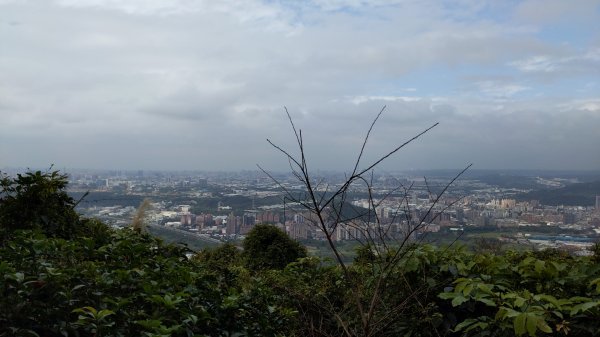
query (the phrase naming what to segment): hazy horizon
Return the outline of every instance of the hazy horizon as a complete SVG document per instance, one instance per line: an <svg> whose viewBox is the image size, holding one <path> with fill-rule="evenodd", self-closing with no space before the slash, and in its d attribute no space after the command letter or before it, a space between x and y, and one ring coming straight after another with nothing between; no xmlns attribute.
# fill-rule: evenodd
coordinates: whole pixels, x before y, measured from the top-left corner
<svg viewBox="0 0 600 337"><path fill-rule="evenodd" d="M30 171L56 171L69 173L97 173L118 172L132 174L137 174L141 171L145 175L158 173L185 174L239 174L243 173L264 175L264 172L257 168L253 169L223 170L183 169L153 169L119 168L115 167L111 168L93 168L59 167L50 165L43 167L0 167L0 172L8 173L6 172L20 173ZM600 177L600 170L579 170L567 169L563 170L543 169L507 169L499 168L479 169L471 167L464 172L462 176L478 176L488 174L505 174L518 176L539 173L546 175L567 175L571 174L585 176L587 175ZM431 173L438 174L444 173L453 176L461 172L465 167L460 168L438 168L434 169L422 168L417 168L401 170L388 170L378 169L374 170L375 175L400 174L427 174ZM309 171L314 174L347 174L353 167L346 170L328 170L318 169ZM267 169L267 172L279 175L284 174L292 175L291 170L273 170Z"/></svg>
<svg viewBox="0 0 600 337"><path fill-rule="evenodd" d="M304 137L309 163L312 170L345 172L351 168L371 122L384 105L388 106L375 127L366 150L365 165L437 122L438 126L382 164L380 171L395 171L463 168L472 162L474 169L599 171L600 161L600 0L450 1L446 2L399 0L347 1L317 0L301 2L246 0L203 1L105 0L0 0L0 167L79 168L112 170L229 171L255 170L257 164L268 170L286 172L289 164L284 156L266 142L266 137L295 154L294 137L285 113L285 105Z"/></svg>

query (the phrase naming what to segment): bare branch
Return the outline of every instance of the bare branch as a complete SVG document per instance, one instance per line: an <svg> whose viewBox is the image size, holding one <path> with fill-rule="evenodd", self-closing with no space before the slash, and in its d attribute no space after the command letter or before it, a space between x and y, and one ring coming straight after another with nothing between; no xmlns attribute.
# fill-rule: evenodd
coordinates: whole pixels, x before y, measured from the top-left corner
<svg viewBox="0 0 600 337"><path fill-rule="evenodd" d="M355 163L355 166L352 172L352 175L355 175L359 165L367 143L371 132L374 126L379 118L386 108L385 104L372 122L364 139L360 152L357 159Z"/></svg>
<svg viewBox="0 0 600 337"><path fill-rule="evenodd" d="M417 231L421 230L447 190L471 165L469 165L454 177L435 198L430 197L430 204L420 222L414 225L409 202L409 192L413 189L414 183L409 186L400 185L392 190L377 194L374 190L375 174L373 170L379 164L440 124L435 123L378 158L364 168L360 168L367 145L375 126L387 107L383 107L370 124L351 172L338 187L329 194L329 183L310 173L301 129L297 129L287 107L285 111L295 136L299 154L296 156L267 139L267 142L286 157L292 174L303 186L304 195L295 196L292 191L261 167L257 166L282 189L285 196L297 203L309 212L309 222L317 229L322 232L340 270L344 281L351 295L349 302L337 307L331 303L325 309L338 324L338 333L348 336L373 336L392 323L394 315L406 310L410 301L416 300L422 311L427 311L419 301L418 296L429 291L425 286L413 286L405 279L407 294L400 302L390 303L386 302L385 288L397 267L408 254L414 254L416 247L407 245ZM377 256L371 267L371 275L368 282L356 274L356 269L346 263L336 242L338 233L350 237L364 247L369 247ZM350 194L356 188L366 189L368 206L364 212L354 208L348 201ZM397 197L398 205L392 217L385 215L380 217L377 211L388 204L383 202L393 196L400 190L404 191ZM309 323L313 334L330 335L322 329L322 324L311 319ZM455 203L454 201L432 216L434 220ZM426 178L425 184L430 196L433 196ZM395 223L397 218L404 219L399 223ZM408 228L402 228L405 222ZM393 225L396 231L392 231Z"/></svg>

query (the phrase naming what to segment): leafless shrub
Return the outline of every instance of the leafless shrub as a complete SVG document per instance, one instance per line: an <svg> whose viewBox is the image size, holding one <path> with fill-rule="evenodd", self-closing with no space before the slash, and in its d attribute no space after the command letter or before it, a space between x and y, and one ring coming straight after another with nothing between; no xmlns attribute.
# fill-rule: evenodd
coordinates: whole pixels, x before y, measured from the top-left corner
<svg viewBox="0 0 600 337"><path fill-rule="evenodd" d="M385 105L371 123L352 169L341 184L334 186L314 177L310 169L304 145L302 130L297 128L287 109L285 110L296 140L297 150L296 155L267 139L269 143L287 158L292 173L304 189L300 192L289 189L265 169L258 167L283 190L284 198L300 205L311 215L307 218L316 229L323 232L326 241L342 271L343 277L351 292L352 310L358 317L348 318L345 311L323 302L323 310L336 320L345 336L375 336L388 327L407 306L409 302L419 302L419 296L428 288L424 285L405 284L409 292L401 302L387 303L383 295L390 278L398 276L394 272L402 261L411 253L416 233L425 229L428 224L436 219L457 201L436 208L445 192L471 165L461 171L443 187L440 193L433 193L425 180L430 197L430 207L416 220L409 205L409 198L413 185L401 185L377 198L374 188L373 178L375 168L384 161L437 126L438 123L433 124L367 165L361 167L365 148L375 126L385 109ZM382 257L375 260L372 266L372 274L368 282L351 270L351 266L345 260L337 244L336 237L341 231L358 242L361 246L372 250L374 256ZM392 194L397 195L397 208L392 219L384 220L377 214L377 210ZM350 192L358 188L367 191L368 207L359 209L351 206L349 202ZM393 223L401 224L400 228L392 226ZM317 331L313 331L314 335L324 335Z"/></svg>
<svg viewBox="0 0 600 337"><path fill-rule="evenodd" d="M133 230L139 233L144 233L146 230L146 225L145 221L146 215L147 210L151 208L151 202L149 198L145 198L140 204L132 220L131 226Z"/></svg>

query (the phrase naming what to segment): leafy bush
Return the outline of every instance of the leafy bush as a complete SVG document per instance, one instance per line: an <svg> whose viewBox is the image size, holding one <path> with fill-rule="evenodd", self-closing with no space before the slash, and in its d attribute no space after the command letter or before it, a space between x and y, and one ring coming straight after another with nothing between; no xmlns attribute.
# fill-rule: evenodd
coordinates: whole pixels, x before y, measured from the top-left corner
<svg viewBox="0 0 600 337"><path fill-rule="evenodd" d="M306 256L306 248L297 242L293 240L284 232L272 225L256 225L248 234L243 243L244 254L247 266L250 270L273 269L283 269L288 264L298 259Z"/></svg>
<svg viewBox="0 0 600 337"><path fill-rule="evenodd" d="M19 174L15 177L3 176L0 180L0 226L5 232L17 229L26 229L41 230L49 236L56 237L69 238L76 234L79 217L74 209L75 201L66 193L67 177L57 171L51 172L36 171Z"/></svg>
<svg viewBox="0 0 600 337"><path fill-rule="evenodd" d="M523 335L536 336L546 334L584 336L598 336L600 332L600 267L587 258L577 258L552 253L542 254L526 253L508 253L502 256L488 255L471 255L462 257L469 263L464 264L460 274L439 297L451 301L454 314L463 320L454 329L459 335L472 336L496 336L519 336Z"/></svg>
<svg viewBox="0 0 600 337"><path fill-rule="evenodd" d="M236 334L273 336L286 330L287 321L293 314L292 309L274 306L273 294L267 285L255 280L238 276L240 281L219 285L219 278L200 264L187 258L185 248L164 244L156 238L137 234L130 230L122 230L111 233L111 243L96 248L93 239L83 238L69 241L58 238L51 238L29 231L16 231L13 239L0 249L0 336L20 335L27 331L43 336L77 335L114 336L190 336L194 335L227 336Z"/></svg>

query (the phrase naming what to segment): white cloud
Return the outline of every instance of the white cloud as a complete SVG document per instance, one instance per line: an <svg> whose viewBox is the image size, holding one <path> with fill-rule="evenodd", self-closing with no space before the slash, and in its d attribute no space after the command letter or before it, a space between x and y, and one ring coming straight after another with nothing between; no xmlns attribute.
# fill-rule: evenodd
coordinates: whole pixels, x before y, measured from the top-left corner
<svg viewBox="0 0 600 337"><path fill-rule="evenodd" d="M485 95L495 98L508 98L513 96L518 93L532 89L526 86L515 84L510 84L496 83L492 81L484 81L476 83L480 91Z"/></svg>
<svg viewBox="0 0 600 337"><path fill-rule="evenodd" d="M575 100L565 103L559 105L561 111L571 111L575 110L580 111L592 113L600 113L600 98L598 99L581 99Z"/></svg>
<svg viewBox="0 0 600 337"><path fill-rule="evenodd" d="M57 0L58 4L65 7L88 8L93 8L114 10L121 11L128 14L143 15L166 15L181 14L199 11L203 8L201 0L196 2L176 0L171 1L151 0L130 0L126 1L112 0Z"/></svg>
<svg viewBox="0 0 600 337"><path fill-rule="evenodd" d="M515 61L509 63L509 65L523 72L532 73L544 73L565 72L570 73L593 72L598 72L600 69L600 48L593 48L581 54L573 54L565 56L538 55Z"/></svg>
<svg viewBox="0 0 600 337"><path fill-rule="evenodd" d="M556 61L551 60L551 58L547 56L535 56L525 59L512 62L509 64L524 72L552 72L556 70L557 66Z"/></svg>
<svg viewBox="0 0 600 337"><path fill-rule="evenodd" d="M273 3L269 4L259 0L221 0L217 1L203 0L129 0L125 1L117 0L55 0L60 6L84 9L88 8L118 11L131 15L164 17L168 16L210 15L215 13L220 14L225 14L234 18L241 24L249 22L260 23L262 29L284 32L288 34L294 34L301 30L302 26L293 22L293 18L282 8Z"/></svg>
<svg viewBox="0 0 600 337"><path fill-rule="evenodd" d="M376 101L393 102L397 101L406 102L416 102L421 100L421 97L409 96L356 96L352 97L348 97L346 100L356 105L359 105L371 101Z"/></svg>

